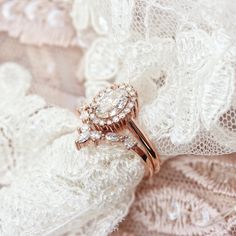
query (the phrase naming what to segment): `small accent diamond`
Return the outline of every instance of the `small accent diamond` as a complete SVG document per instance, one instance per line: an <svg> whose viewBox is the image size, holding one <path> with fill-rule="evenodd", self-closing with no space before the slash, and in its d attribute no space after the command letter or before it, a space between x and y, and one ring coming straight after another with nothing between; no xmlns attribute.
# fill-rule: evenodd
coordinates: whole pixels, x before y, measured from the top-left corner
<svg viewBox="0 0 236 236"><path fill-rule="evenodd" d="M124 117L125 119L125 114L124 113L120 113L119 116L119 118L123 119Z"/></svg>
<svg viewBox="0 0 236 236"><path fill-rule="evenodd" d="M90 114L90 118L92 121L95 117L95 114L91 113L93 114Z"/></svg>
<svg viewBox="0 0 236 236"><path fill-rule="evenodd" d="M82 132L79 137L78 140L80 143L83 143L87 141L90 137L90 132L88 131L84 132Z"/></svg>
<svg viewBox="0 0 236 236"><path fill-rule="evenodd" d="M116 109L114 109L110 112L110 116L113 116L117 114L117 113Z"/></svg>
<svg viewBox="0 0 236 236"><path fill-rule="evenodd" d="M99 123L99 125L103 126L105 123L103 120L100 120Z"/></svg>
<svg viewBox="0 0 236 236"><path fill-rule="evenodd" d="M97 140L101 138L101 132L97 131L91 131L90 134L91 139L93 140Z"/></svg>
<svg viewBox="0 0 236 236"><path fill-rule="evenodd" d="M118 122L119 120L119 119L116 115L113 119L113 122Z"/></svg>
<svg viewBox="0 0 236 236"><path fill-rule="evenodd" d="M89 115L87 111L82 111L80 115L81 120L85 120L88 119Z"/></svg>
<svg viewBox="0 0 236 236"><path fill-rule="evenodd" d="M134 104L133 102L130 102L128 105L129 108L133 108Z"/></svg>
<svg viewBox="0 0 236 236"><path fill-rule="evenodd" d="M130 112L131 110L129 108L125 108L124 111L126 114Z"/></svg>
<svg viewBox="0 0 236 236"><path fill-rule="evenodd" d="M112 124L112 121L111 120L107 120L107 124L110 125Z"/></svg>
<svg viewBox="0 0 236 236"><path fill-rule="evenodd" d="M110 132L108 133L107 133L105 137L106 137L107 140L115 142L115 141L119 141L119 135L118 135L115 133Z"/></svg>
<svg viewBox="0 0 236 236"><path fill-rule="evenodd" d="M128 137L127 136L124 140L124 145L125 145L127 149L131 149L133 147L137 144L132 138Z"/></svg>
<svg viewBox="0 0 236 236"><path fill-rule="evenodd" d="M83 124L80 129L82 133L83 132L89 131L90 127L88 124Z"/></svg>

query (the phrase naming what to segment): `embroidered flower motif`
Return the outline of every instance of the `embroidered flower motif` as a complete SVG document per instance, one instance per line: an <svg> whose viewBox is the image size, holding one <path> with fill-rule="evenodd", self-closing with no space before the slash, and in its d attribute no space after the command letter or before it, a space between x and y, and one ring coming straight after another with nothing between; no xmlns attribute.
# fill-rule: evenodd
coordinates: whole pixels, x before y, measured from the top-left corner
<svg viewBox="0 0 236 236"><path fill-rule="evenodd" d="M106 11L106 6L109 6L109 1L107 0L100 0L96 1L92 0L75 0L73 6L71 14L73 21L75 27L78 32L81 31L85 30L91 27L94 29L97 34L103 35L108 33L109 29L109 22L104 13L105 9Z"/></svg>
<svg viewBox="0 0 236 236"><path fill-rule="evenodd" d="M157 189L146 192L137 196L136 200L131 209L130 215L131 219L142 224L147 228L149 232L151 231L168 234L172 234L173 232L178 235L182 235L184 231L185 235L210 235L210 233L225 232L224 226L224 222L221 221L214 225L209 225L212 219L219 215L218 211L208 203L201 198L189 192L175 188L166 187Z"/></svg>
<svg viewBox="0 0 236 236"><path fill-rule="evenodd" d="M0 98L1 102L0 107L4 105L5 106L6 104L2 101L5 101L7 97L9 99L11 96L11 100L18 98L23 96L29 88L32 77L28 70L18 64L8 62L10 63L5 63L0 65Z"/></svg>
<svg viewBox="0 0 236 236"><path fill-rule="evenodd" d="M198 184L211 191L229 196L234 197L236 196L236 188L235 183L236 179L233 173L236 167L236 164L232 160L228 159L223 160L219 157L213 158L207 159L209 158L199 158L192 156L191 158L177 159L173 162L171 162L171 166L177 170L181 171L185 176L197 182Z"/></svg>
<svg viewBox="0 0 236 236"><path fill-rule="evenodd" d="M105 38L97 39L87 53L85 62L86 66L85 73L87 94L93 94L97 88L101 88L111 81L121 82L128 81L135 84L143 97L142 103L141 119L155 140L167 143L173 148L182 147L175 153L184 153L180 150L189 151L187 145L191 144L202 131L203 136L212 137L212 141L221 144L216 138L214 132L219 128L218 119L231 108L235 88L235 73L234 66L236 55L236 50L232 48L233 41L223 28L213 28L209 31L186 24L184 17L177 12L173 13L171 9L163 10L161 5L149 1L145 7L147 8L146 15L140 15L139 7L134 1L120 1L119 4L116 0L109 3L101 3L101 9L106 9L105 15L111 24ZM155 14L164 11L172 25L167 29L157 24ZM89 28L89 12L93 12L91 5L89 9L82 12L87 12L84 17L86 23L78 29ZM177 18L181 20L178 26L175 22ZM158 26L154 31L154 25ZM123 29L124 33L118 33ZM147 96L146 90L150 91ZM123 19L128 19L125 23ZM165 78L163 84L163 74Z"/></svg>
<svg viewBox="0 0 236 236"><path fill-rule="evenodd" d="M178 34L176 38L176 48L177 62L170 67L167 81L164 88L161 90L157 99L143 111L144 116L143 120L147 120L149 114L146 111L151 109L154 114L155 119L156 131L158 138L169 137L172 143L177 145L190 143L200 130L201 127L209 132L223 113L229 109L232 103L232 98L235 90L234 79L235 73L230 61L226 59L217 59L224 51L227 56L228 50L223 47L229 45L225 41L223 45L218 45L218 41L215 40L216 35L210 36L203 31L198 30Z"/></svg>
<svg viewBox="0 0 236 236"><path fill-rule="evenodd" d="M116 74L118 70L118 60L115 49L114 48L114 44L107 39L105 38L98 38L93 44L91 48L88 52L86 56L85 73L85 75L87 79L96 80L108 80L113 78Z"/></svg>

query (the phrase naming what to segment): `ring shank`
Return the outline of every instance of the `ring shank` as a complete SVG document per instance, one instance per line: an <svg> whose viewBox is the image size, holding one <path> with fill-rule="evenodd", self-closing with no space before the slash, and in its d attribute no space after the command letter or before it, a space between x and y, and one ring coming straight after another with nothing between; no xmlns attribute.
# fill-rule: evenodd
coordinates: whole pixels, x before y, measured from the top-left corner
<svg viewBox="0 0 236 236"><path fill-rule="evenodd" d="M144 150L137 145L134 146L130 149L132 150L141 157L144 162L145 162L146 166L148 169L149 170L145 169L148 170L145 172L147 172L146 176L147 174L150 178L153 174L154 172L154 166L148 155L147 155Z"/></svg>
<svg viewBox="0 0 236 236"><path fill-rule="evenodd" d="M128 128L131 132L138 140L142 145L146 151L145 155L151 162L153 166L154 171L153 171L154 173L159 171L160 167L160 159L158 153L155 149L151 142L138 127L133 119L130 119L128 122ZM141 156L140 153L139 155Z"/></svg>

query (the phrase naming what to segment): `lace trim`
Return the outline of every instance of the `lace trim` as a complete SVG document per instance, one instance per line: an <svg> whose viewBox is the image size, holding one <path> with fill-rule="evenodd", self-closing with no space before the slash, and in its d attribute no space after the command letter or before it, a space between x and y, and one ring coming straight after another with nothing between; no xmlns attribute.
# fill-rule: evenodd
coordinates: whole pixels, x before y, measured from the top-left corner
<svg viewBox="0 0 236 236"><path fill-rule="evenodd" d="M138 199L134 204L130 214L131 218L137 222L142 223L150 232L154 231L163 232L167 234L175 233L176 235L180 235L184 232L186 236L195 234L202 235L212 235L217 232L226 232L224 229L224 222L220 222L216 225L210 226L208 224L209 219L218 216L219 212L215 208L211 206L202 199L195 195L189 192L176 188L170 188L167 187L163 188L152 190L145 194L138 195ZM175 196L174 201L172 196Z"/></svg>
<svg viewBox="0 0 236 236"><path fill-rule="evenodd" d="M191 159L177 160L171 164L173 168L182 172L186 177L191 179L195 181L200 185L207 189L219 194L223 194L227 196L234 197L236 196L235 178L233 174L235 167L236 169L235 163L232 158L224 159L220 157L213 158L213 157L209 159L203 158L200 159L195 157L191 157Z"/></svg>
<svg viewBox="0 0 236 236"><path fill-rule="evenodd" d="M73 27L71 19L69 15L70 10L72 6L69 1L42 1L38 0L30 2L25 0L20 1L10 1L0 0L0 31L4 32L8 32L11 37L17 37L23 43L33 44L40 45L45 44L61 46L65 47L76 43L76 33Z"/></svg>

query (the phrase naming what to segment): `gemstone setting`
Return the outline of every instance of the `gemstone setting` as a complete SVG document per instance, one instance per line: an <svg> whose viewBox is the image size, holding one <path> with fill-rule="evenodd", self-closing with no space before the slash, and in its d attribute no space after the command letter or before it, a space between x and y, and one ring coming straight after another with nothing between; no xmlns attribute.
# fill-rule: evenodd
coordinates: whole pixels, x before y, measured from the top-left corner
<svg viewBox="0 0 236 236"><path fill-rule="evenodd" d="M133 138L127 137L124 139L124 144L127 149L130 149L133 148L136 144L137 146L137 142L132 139Z"/></svg>
<svg viewBox="0 0 236 236"><path fill-rule="evenodd" d="M118 131L122 131L123 127L125 127L129 120L136 117L138 106L138 100L137 93L131 85L125 84L118 85L111 85L110 87L103 90L97 95L96 95L91 103L82 107L80 111L80 115L83 122L83 126L78 129L79 135L77 142L77 147L79 148L84 145L88 142L93 142L97 144L99 140L103 140L109 142L115 142L122 143L127 149L131 149L135 144L133 140L127 136L124 136L118 133Z"/></svg>
<svg viewBox="0 0 236 236"><path fill-rule="evenodd" d="M128 94L126 90L121 88L115 90L111 90L110 92L105 93L97 100L97 104L98 104L96 108L95 113L98 118L105 118L112 117L120 113L124 108L128 101Z"/></svg>
<svg viewBox="0 0 236 236"><path fill-rule="evenodd" d="M110 141L115 142L119 141L120 138L118 134L112 132L108 132L110 133L107 133L105 137L106 139L106 140Z"/></svg>
<svg viewBox="0 0 236 236"><path fill-rule="evenodd" d="M102 135L100 131L91 131L90 136L93 141L98 140L102 137Z"/></svg>
<svg viewBox="0 0 236 236"><path fill-rule="evenodd" d="M85 132L80 133L78 140L79 143L83 143L87 141L88 139L89 141L90 136L90 132L89 131L85 131Z"/></svg>
<svg viewBox="0 0 236 236"><path fill-rule="evenodd" d="M88 119L89 123L95 125L97 129L103 130L104 127L119 126L121 122L125 120L128 116L133 117L135 116L138 103L137 102L137 93L131 85L124 84L119 85L114 85L100 92L93 100L89 107L86 111L90 114ZM113 131L115 128L108 128L108 131Z"/></svg>
<svg viewBox="0 0 236 236"><path fill-rule="evenodd" d="M96 146L103 142L111 144L115 147L121 144L125 148L134 152L141 157L147 166L151 175L159 170L160 166L159 156L155 149L139 128L134 119L137 115L138 111L138 98L137 93L132 86L125 84L120 85L111 85L110 88L105 89L96 96L91 103L82 107L78 112L82 121L83 125L77 129L79 134L78 138L75 143L78 150L92 143Z"/></svg>

